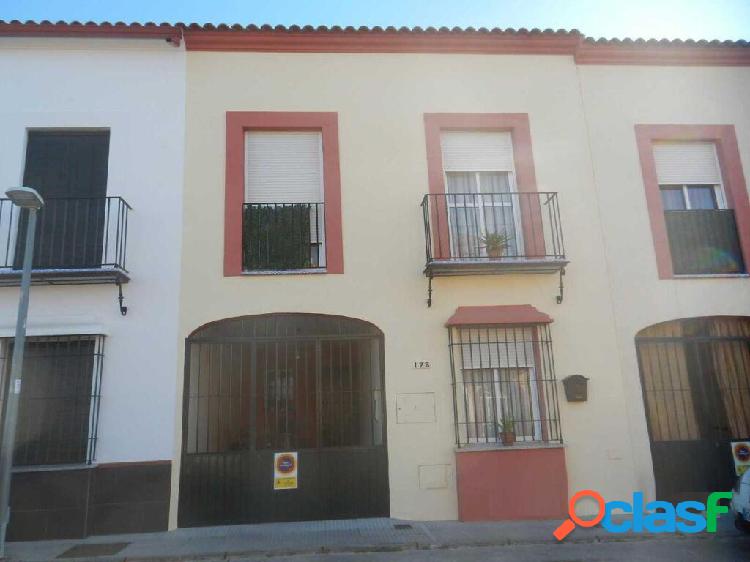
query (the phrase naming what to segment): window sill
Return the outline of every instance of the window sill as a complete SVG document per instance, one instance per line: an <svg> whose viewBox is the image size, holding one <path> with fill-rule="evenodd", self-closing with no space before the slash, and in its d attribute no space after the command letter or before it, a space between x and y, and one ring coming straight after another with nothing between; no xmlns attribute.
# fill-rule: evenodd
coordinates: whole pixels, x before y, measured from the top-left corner
<svg viewBox="0 0 750 562"><path fill-rule="evenodd" d="M566 446L562 443L527 442L517 442L512 445L506 446L500 443L467 444L466 446L455 448L456 453L490 451L510 451L517 450L540 449L546 449L563 448Z"/></svg>
<svg viewBox="0 0 750 562"><path fill-rule="evenodd" d="M735 278L750 278L750 274L746 273L736 273L732 274L674 274L672 279L712 279Z"/></svg>
<svg viewBox="0 0 750 562"><path fill-rule="evenodd" d="M327 268L310 268L308 269L278 270L261 270L243 271L241 275L244 276L265 276L288 275L308 275L323 274L327 273Z"/></svg>
<svg viewBox="0 0 750 562"><path fill-rule="evenodd" d="M12 473L41 472L71 470L81 470L94 468L98 465L94 463L90 464L80 463L75 464L67 464L45 465L35 465L12 467Z"/></svg>

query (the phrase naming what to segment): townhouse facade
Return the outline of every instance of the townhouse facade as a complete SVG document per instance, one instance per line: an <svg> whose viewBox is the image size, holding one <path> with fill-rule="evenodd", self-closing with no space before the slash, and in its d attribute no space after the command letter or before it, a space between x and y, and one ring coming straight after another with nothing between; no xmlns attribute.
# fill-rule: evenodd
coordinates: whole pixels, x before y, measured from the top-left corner
<svg viewBox="0 0 750 562"><path fill-rule="evenodd" d="M643 490L648 498L674 500L732 486L731 442L750 438L750 302L746 264L750 261L750 211L745 169L750 161L750 116L741 94L750 84L750 50L743 44L592 41L573 31L427 30L24 24L0 24L1 60L20 86L4 103L4 183L35 180L57 206L55 172L39 175L60 159L62 168L90 163L109 131L108 178L67 181L128 202L127 267L107 259L109 202L49 217L50 249L37 245L38 259L29 328L41 352L59 337L99 351L69 367L82 381L94 367L92 398L72 410L58 400L58 425L87 419L88 443L96 435L96 451L46 462L28 436L13 482L46 477L52 490L71 474L85 475L93 501L68 493L52 508L49 497L15 497L17 539L68 536L108 532L254 522L387 516L405 519L534 519L562 517L573 492L592 488L611 500ZM24 220L6 217L7 280L17 277L15 233ZM87 522L73 531L54 524L72 504ZM17 288L2 288L4 326L12 326ZM42 359L37 377L53 391L57 368ZM297 471L291 490L276 480L283 459ZM37 425L37 441L74 451ZM75 240L60 246L68 265L54 262L55 240ZM129 311L123 317L114 298L123 289ZM102 499L107 483L126 497ZM52 98L49 67L69 78L55 80ZM60 270L79 270L76 287ZM80 232L61 231L66 217ZM103 258L80 264L80 254Z"/></svg>
<svg viewBox="0 0 750 562"><path fill-rule="evenodd" d="M167 518L175 401L173 372L179 348L176 338L179 287L183 161L185 53L161 40L121 37L53 37L41 39L27 34L20 37L0 37L0 66L3 77L0 117L0 184L6 187L24 184L34 185L46 202L38 221L28 326L29 337L22 386L12 482L12 522L7 532L11 541L164 528ZM7 199L0 201L0 322L4 379L7 384L19 291L19 270L25 219Z"/></svg>

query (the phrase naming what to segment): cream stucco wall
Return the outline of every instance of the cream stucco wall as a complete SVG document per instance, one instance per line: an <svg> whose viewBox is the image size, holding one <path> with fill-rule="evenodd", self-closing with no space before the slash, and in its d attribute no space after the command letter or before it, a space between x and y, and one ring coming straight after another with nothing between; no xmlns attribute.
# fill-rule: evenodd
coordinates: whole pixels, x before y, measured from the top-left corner
<svg viewBox="0 0 750 562"><path fill-rule="evenodd" d="M0 51L0 191L22 184L28 128L106 128L110 130L107 195L123 197L133 208L128 220L127 264L132 280L123 287L128 316L120 316L115 285L88 285L32 286L27 330L33 335L96 333L106 335L104 355L96 462L150 461L170 459L173 451L174 371L179 346L176 342L182 205L184 118L185 51L156 40L1 38ZM0 338L14 335L19 288L3 286L0 290Z"/></svg>
<svg viewBox="0 0 750 562"><path fill-rule="evenodd" d="M183 252L179 341L205 322L248 314L297 311L336 314L369 320L384 332L391 512L395 518L452 519L458 515L454 480L446 489L420 489L418 478L419 465L455 464L450 369L445 321L459 305L531 304L555 318L552 328L557 378L578 373L590 377L590 401L580 404L560 403L570 489L595 488L609 498L624 497L640 484L635 477L627 406L624 398L608 273L578 77L572 58L533 56L390 55L209 53L188 52ZM558 279L553 275L518 275L435 279L434 305L427 309L421 198L427 191L427 170L423 114L427 112L529 113L538 190L559 192L566 247L570 260L563 305L555 304ZM334 111L338 113L345 273L341 275L310 275L222 277L226 111ZM436 422L420 424L397 424L395 410L397 394L428 391L436 395ZM181 411L177 400L174 481L179 473ZM432 360L431 370L413 370L414 360ZM171 525L176 525L177 485L173 487ZM179 360L177 396L182 396L183 362Z"/></svg>
<svg viewBox="0 0 750 562"><path fill-rule="evenodd" d="M591 146L591 151L607 251L607 266L611 273L611 282L625 394L633 439L634 460L638 487L653 495L653 472L634 342L636 332L652 324L673 319L715 315L750 315L750 281L746 277L728 278L659 280L634 129L635 124L711 124L734 125L746 180L750 169L750 108L746 93L750 87L750 70L745 68L639 67L580 66L578 70Z"/></svg>

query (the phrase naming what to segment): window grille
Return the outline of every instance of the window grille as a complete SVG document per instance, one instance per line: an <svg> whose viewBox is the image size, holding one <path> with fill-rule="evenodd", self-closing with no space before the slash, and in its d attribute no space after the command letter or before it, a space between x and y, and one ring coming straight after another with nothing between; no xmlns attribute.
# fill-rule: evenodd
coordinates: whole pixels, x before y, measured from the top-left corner
<svg viewBox="0 0 750 562"><path fill-rule="evenodd" d="M90 464L95 458L103 356L104 335L64 335L64 336L27 337L14 450L14 466L74 464ZM0 363L3 367L3 399L7 395L13 348L13 338L0 339Z"/></svg>
<svg viewBox="0 0 750 562"><path fill-rule="evenodd" d="M502 432L512 431L516 442L562 443L559 419L559 410L549 327L545 325L510 327L487 326L483 327L452 327L449 332L453 382L456 438L459 446L490 444L500 444Z"/></svg>

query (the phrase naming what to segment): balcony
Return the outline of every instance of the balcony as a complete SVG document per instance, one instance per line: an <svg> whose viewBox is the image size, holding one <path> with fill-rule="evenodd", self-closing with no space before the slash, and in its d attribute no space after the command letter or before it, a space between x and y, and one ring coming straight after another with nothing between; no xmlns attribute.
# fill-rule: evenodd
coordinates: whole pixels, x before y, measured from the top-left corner
<svg viewBox="0 0 750 562"><path fill-rule="evenodd" d="M738 236L734 211L730 209L712 209L708 210L665 210L665 218L673 266L674 275L728 275L745 273L746 269Z"/></svg>
<svg viewBox="0 0 750 562"><path fill-rule="evenodd" d="M506 192L502 193L469 193L427 194L422 201L426 244L426 259L425 274L430 277L439 276L516 273L553 273L562 271L568 262L565 255L557 194L550 192Z"/></svg>
<svg viewBox="0 0 750 562"><path fill-rule="evenodd" d="M325 234L324 203L285 203L265 202L243 204L243 237L242 258L244 273L320 272L325 270Z"/></svg>
<svg viewBox="0 0 750 562"><path fill-rule="evenodd" d="M32 284L85 284L124 283L130 280L126 266L127 222L130 206L120 197L99 197L95 198L48 198L38 215L32 270ZM24 252L27 215L7 199L0 199L0 286L20 285L22 262Z"/></svg>

